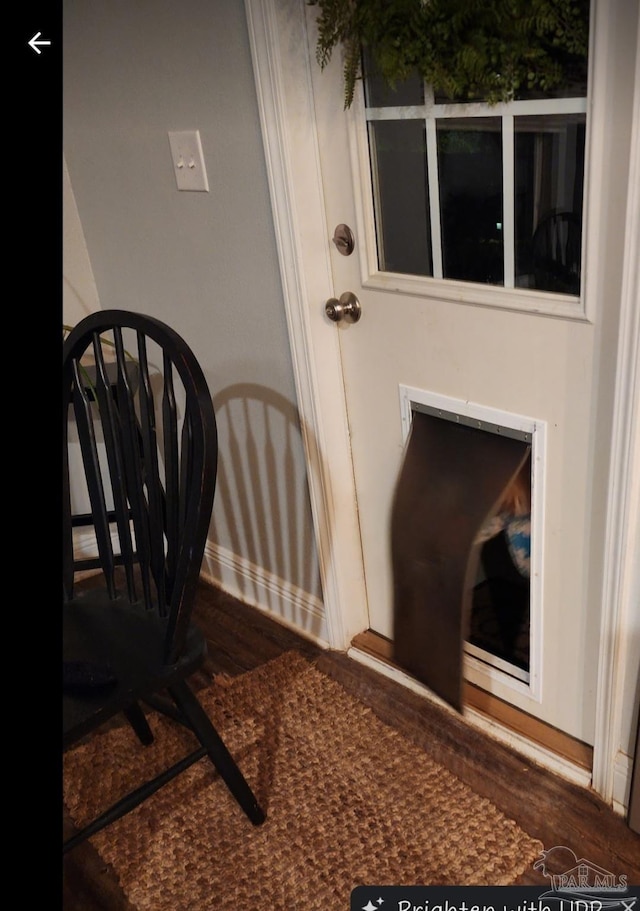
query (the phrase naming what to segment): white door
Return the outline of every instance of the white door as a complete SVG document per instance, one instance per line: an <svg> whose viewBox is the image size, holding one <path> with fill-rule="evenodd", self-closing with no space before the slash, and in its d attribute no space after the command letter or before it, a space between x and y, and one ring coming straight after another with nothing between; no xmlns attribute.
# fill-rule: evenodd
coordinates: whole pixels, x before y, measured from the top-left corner
<svg viewBox="0 0 640 911"><path fill-rule="evenodd" d="M318 405L327 415L345 413L348 426L366 598L366 626L386 637L393 635L389 530L391 504L411 417L411 401L436 406L530 432L533 442L533 490L530 679L521 684L470 663L468 676L514 705L585 742L594 743L596 675L605 530L608 451L613 396L621 252L615 229L624 221L624 207L610 202L626 188L625 131L630 129L636 14L633 3L599 4L586 147L587 171L580 294L534 292L510 245L516 228L508 204L495 223L496 238L503 238L502 287L486 281L442 279L451 249L432 218L431 278L385 270L380 201L372 192L381 174L370 169L365 106L360 96L349 113L342 110L341 69L338 57L324 73L315 64L314 11L299 0L248 5L253 29L268 6L264 22L281 68L275 84L288 119L279 141L286 173L271 175L272 186L289 193L295 236L279 239L283 260L288 250L301 266L302 275L283 261L283 274L294 278L308 308L299 323L290 327L308 347L310 375L333 371ZM482 112L475 116L502 117L498 126L504 165L525 126L521 111ZM359 322L333 324L323 311L326 298L339 298L345 291L356 294L363 311ZM331 239L338 224L350 225L356 238L353 254L344 257ZM330 438L313 442L320 471L334 459ZM344 526L338 503L331 559L339 560L340 528ZM501 191L505 200L517 177L508 165L503 170ZM612 88L606 64L613 53L621 65ZM426 127L425 156L434 167L434 137ZM615 89L616 112L607 107L607 95ZM562 142L575 142L575 132L563 132ZM382 123L389 116L378 110L371 115ZM449 137L469 126L455 123ZM341 464L346 495L350 483ZM495 120L485 132L496 136ZM313 192L321 177L321 196ZM354 548L343 551L353 561ZM450 124L436 125L445 134ZM485 125L477 131L482 142Z"/></svg>

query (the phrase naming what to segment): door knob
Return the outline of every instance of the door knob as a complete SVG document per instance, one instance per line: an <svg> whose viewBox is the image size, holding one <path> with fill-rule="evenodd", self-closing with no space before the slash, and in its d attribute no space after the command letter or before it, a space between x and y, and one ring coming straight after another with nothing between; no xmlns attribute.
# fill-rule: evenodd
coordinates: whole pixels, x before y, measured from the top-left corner
<svg viewBox="0 0 640 911"><path fill-rule="evenodd" d="M344 292L339 299L333 297L327 301L325 305L325 312L329 319L335 322L339 322L343 321L353 323L357 322L361 316L361 306L356 296L351 292Z"/></svg>

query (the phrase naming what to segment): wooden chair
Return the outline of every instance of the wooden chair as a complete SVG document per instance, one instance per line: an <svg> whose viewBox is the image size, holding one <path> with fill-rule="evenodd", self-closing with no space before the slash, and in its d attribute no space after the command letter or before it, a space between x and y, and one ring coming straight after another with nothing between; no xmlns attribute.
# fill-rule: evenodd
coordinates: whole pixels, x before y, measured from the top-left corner
<svg viewBox="0 0 640 911"><path fill-rule="evenodd" d="M260 824L266 815L186 679L203 664L207 644L191 618L214 499L218 451L215 412L205 377L190 348L176 332L155 318L114 310L95 313L82 320L69 334L63 345L63 750L122 712L143 744L152 744L153 734L140 703L146 703L190 728L199 746L152 781L146 782L63 843L65 852L135 808L159 788L201 758L207 755L252 823ZM82 523L95 531L95 553L84 557L74 554L73 528ZM77 573L89 569L100 575L85 592L77 593ZM72 502L83 492L91 507L82 516Z"/></svg>
<svg viewBox="0 0 640 911"><path fill-rule="evenodd" d="M540 221L533 235L532 248L534 283L535 288L547 291L579 295L580 291L581 249L581 222L579 216L569 211L555 211L550 213Z"/></svg>

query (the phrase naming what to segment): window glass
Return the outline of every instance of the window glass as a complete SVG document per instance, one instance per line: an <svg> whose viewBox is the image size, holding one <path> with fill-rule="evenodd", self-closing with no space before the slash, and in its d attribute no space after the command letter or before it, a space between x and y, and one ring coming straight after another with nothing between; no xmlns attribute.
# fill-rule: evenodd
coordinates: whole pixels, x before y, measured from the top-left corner
<svg viewBox="0 0 640 911"><path fill-rule="evenodd" d="M377 74L370 53L365 49L363 53L363 62L362 66L363 72L367 74L364 84L366 106L373 108L419 105L424 104L424 83L417 73L405 81L398 83L392 88Z"/></svg>
<svg viewBox="0 0 640 911"><path fill-rule="evenodd" d="M523 87L516 94L516 100L533 100L586 97L587 91L587 60L566 65L565 74L565 83L543 91L541 88L530 89Z"/></svg>
<svg viewBox="0 0 640 911"><path fill-rule="evenodd" d="M502 284L504 275L503 232L502 151L501 123L499 118L440 119L436 122L443 272L445 278L495 284Z"/></svg>
<svg viewBox="0 0 640 911"><path fill-rule="evenodd" d="M423 120L384 120L369 122L369 139L374 187L376 229L378 246L379 268L384 271L431 276L432 272L426 156L425 125Z"/></svg>
<svg viewBox="0 0 640 911"><path fill-rule="evenodd" d="M515 244L516 286L561 293L580 294L582 204L583 194L585 147L585 115L541 115L515 118Z"/></svg>
<svg viewBox="0 0 640 911"><path fill-rule="evenodd" d="M364 80L379 270L578 296L580 291L586 120L586 65L570 72L568 84L541 97L539 92L522 92L514 102L490 106L482 103L452 102L435 94L417 76L391 90L380 79L369 74L364 56Z"/></svg>

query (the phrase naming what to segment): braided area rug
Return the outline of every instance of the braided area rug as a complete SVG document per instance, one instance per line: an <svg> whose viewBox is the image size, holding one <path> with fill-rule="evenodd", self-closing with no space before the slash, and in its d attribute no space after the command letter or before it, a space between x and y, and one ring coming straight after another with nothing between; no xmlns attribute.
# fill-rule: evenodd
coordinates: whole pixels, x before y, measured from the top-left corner
<svg viewBox="0 0 640 911"><path fill-rule="evenodd" d="M262 827L251 825L207 761L202 759L131 813L92 838L93 845L114 870L129 901L141 911L297 911L338 911L348 909L351 890L358 885L501 885L513 883L544 847L443 767L380 720L346 690L297 653L291 651L238 678L219 677L199 696L268 815ZM64 755L64 800L75 823L82 824L139 781L141 774L150 777L192 743L190 733L155 713L149 718L157 740L152 747L141 747L128 725L104 732Z"/></svg>

